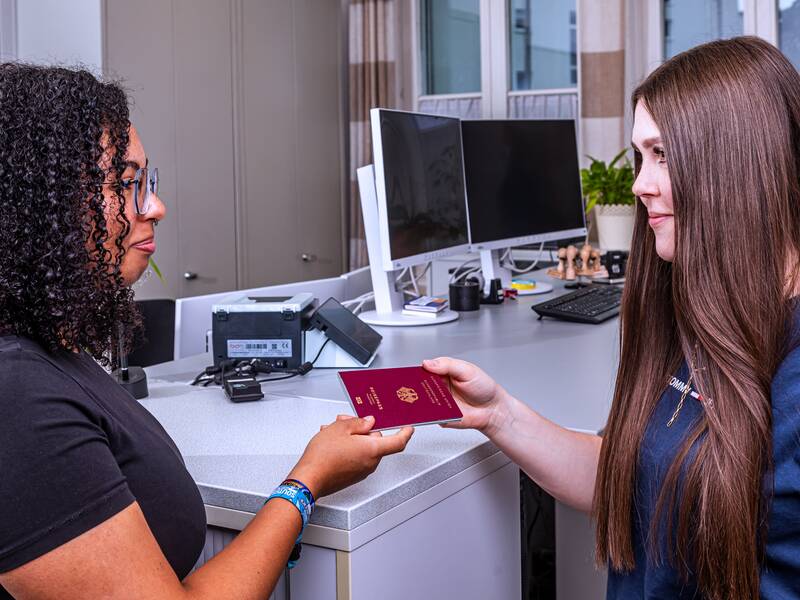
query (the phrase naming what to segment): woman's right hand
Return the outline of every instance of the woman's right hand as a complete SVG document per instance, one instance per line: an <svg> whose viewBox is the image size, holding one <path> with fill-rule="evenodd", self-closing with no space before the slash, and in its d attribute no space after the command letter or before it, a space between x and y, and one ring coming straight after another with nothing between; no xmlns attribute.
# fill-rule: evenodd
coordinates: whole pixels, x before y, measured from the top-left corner
<svg viewBox="0 0 800 600"><path fill-rule="evenodd" d="M472 363L447 357L440 357L435 359L423 361L423 367L428 371L449 378L451 390L463 414L463 420L444 424L443 427L458 428L471 428L479 430L489 437L498 426L505 390L483 371Z"/></svg>
<svg viewBox="0 0 800 600"><path fill-rule="evenodd" d="M376 469L383 456L400 452L405 448L413 433L413 428L405 427L395 434L384 437L380 432L371 432L375 418L369 417L363 419L341 415L335 422L324 426L309 442L302 456L288 477L305 483L317 499L331 494L364 479Z"/></svg>

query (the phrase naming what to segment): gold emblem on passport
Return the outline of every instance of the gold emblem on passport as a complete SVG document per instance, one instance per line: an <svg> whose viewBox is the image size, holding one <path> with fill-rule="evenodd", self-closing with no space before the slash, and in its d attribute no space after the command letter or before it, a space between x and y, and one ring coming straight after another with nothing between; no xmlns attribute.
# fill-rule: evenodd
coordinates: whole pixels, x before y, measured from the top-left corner
<svg viewBox="0 0 800 600"><path fill-rule="evenodd" d="M405 387L401 387L396 392L398 399L404 402L411 404L420 398L419 397L415 390L411 388Z"/></svg>

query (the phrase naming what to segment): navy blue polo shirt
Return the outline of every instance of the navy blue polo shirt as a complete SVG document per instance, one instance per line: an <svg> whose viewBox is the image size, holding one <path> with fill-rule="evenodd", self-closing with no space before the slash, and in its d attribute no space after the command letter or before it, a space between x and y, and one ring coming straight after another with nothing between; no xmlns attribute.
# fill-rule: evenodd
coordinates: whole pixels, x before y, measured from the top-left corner
<svg viewBox="0 0 800 600"><path fill-rule="evenodd" d="M609 570L607 593L609 599L681 599L699 598L693 578L684 584L676 570L665 561L656 565L650 555L648 538L658 496L668 470L684 440L702 414L703 404L691 395L687 396L679 415L671 427L666 426L679 402L682 386L687 381L688 369L684 364L671 380L654 410L641 444L634 503L633 528L633 543L636 567L631 573L620 573ZM771 387L774 473L774 489L768 516L768 530L765 561L761 568L760 595L765 599L800 598L800 347L788 354L777 370ZM667 533L662 530L658 533L663 543Z"/></svg>

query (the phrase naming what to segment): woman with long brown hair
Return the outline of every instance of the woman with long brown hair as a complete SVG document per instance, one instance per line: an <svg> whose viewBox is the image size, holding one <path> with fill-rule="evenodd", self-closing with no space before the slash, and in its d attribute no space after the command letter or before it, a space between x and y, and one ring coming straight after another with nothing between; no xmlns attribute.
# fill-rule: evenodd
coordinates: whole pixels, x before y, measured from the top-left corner
<svg viewBox="0 0 800 600"><path fill-rule="evenodd" d="M562 502L592 514L596 521L598 562L609 565L608 598L780 598L800 596L800 318L795 300L800 292L800 74L776 48L758 38L743 37L701 45L664 62L633 92L635 174L633 190L639 201L621 318L621 356L612 408L603 437L571 432L549 422L506 392L475 366L445 357L424 363L427 369L450 376L466 417L457 426L479 428L522 467L538 484Z"/></svg>

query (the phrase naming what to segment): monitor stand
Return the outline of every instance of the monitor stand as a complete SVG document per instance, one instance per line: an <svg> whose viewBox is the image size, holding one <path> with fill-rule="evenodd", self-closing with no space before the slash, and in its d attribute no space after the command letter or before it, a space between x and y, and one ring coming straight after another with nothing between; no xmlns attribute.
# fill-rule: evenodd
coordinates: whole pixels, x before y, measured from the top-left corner
<svg viewBox="0 0 800 600"><path fill-rule="evenodd" d="M494 250L481 250L480 255L481 269L484 279L484 295L489 294L491 280L500 278L502 288L511 288L513 275L511 270L500 265L500 259L507 250L501 249ZM531 290L518 290L516 294L520 296L527 295L540 294L550 292L553 288L551 284L544 282L535 281L536 287Z"/></svg>
<svg viewBox="0 0 800 600"><path fill-rule="evenodd" d="M360 196L373 289L375 296L375 310L363 312L358 315L361 320L371 325L386 326L422 326L442 324L459 319L458 313L448 309L443 310L435 318L424 316L418 317L402 314L404 302L403 292L396 288L396 272L382 269L382 253L378 215L377 196L375 188L374 168L372 164L357 169Z"/></svg>
<svg viewBox="0 0 800 600"><path fill-rule="evenodd" d="M511 288L512 273L510 269L501 266L500 261L501 256L505 253L505 250L496 249L498 250L480 250L480 257L481 269L484 280L484 287L483 292L485 296L489 293L490 281L494 279L500 279L503 288Z"/></svg>

